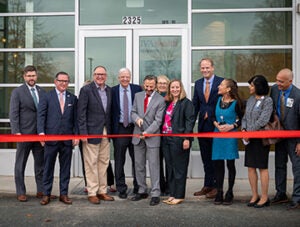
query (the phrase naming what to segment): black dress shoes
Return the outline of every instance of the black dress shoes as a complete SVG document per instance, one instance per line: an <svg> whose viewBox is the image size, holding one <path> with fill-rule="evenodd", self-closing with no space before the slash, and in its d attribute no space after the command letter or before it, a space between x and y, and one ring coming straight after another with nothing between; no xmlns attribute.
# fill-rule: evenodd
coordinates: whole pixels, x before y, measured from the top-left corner
<svg viewBox="0 0 300 227"><path fill-rule="evenodd" d="M119 198L122 199L126 199L127 197L127 193L125 192L120 192L119 194Z"/></svg>
<svg viewBox="0 0 300 227"><path fill-rule="evenodd" d="M138 201L142 199L146 199L148 196L148 194L146 193L138 193L133 197L132 196L131 201Z"/></svg>
<svg viewBox="0 0 300 227"><path fill-rule="evenodd" d="M159 204L160 200L160 198L158 197L152 197L150 202L150 206L154 206Z"/></svg>
<svg viewBox="0 0 300 227"><path fill-rule="evenodd" d="M257 198L257 200L253 202L248 202L247 206L250 207L254 207L254 205L258 203L260 199L261 198Z"/></svg>
<svg viewBox="0 0 300 227"><path fill-rule="evenodd" d="M300 208L300 204L298 201L298 203L293 201L287 206L287 210L299 209Z"/></svg>
<svg viewBox="0 0 300 227"><path fill-rule="evenodd" d="M256 203L254 206L254 208L261 208L270 206L270 200L268 199L265 203L261 204Z"/></svg>
<svg viewBox="0 0 300 227"><path fill-rule="evenodd" d="M276 205L274 204L287 203L288 201L288 199L286 195L284 194L276 194L274 198L271 199L271 204Z"/></svg>

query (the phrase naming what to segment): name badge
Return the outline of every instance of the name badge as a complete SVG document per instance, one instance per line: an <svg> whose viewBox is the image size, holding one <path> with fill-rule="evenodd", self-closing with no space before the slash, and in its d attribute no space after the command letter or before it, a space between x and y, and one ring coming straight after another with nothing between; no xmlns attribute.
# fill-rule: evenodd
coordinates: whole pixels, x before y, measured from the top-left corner
<svg viewBox="0 0 300 227"><path fill-rule="evenodd" d="M291 107L289 108L293 107L294 101L295 100L291 98L287 98L286 107Z"/></svg>
<svg viewBox="0 0 300 227"><path fill-rule="evenodd" d="M258 108L260 106L261 102L261 100L258 100L256 103L256 108Z"/></svg>

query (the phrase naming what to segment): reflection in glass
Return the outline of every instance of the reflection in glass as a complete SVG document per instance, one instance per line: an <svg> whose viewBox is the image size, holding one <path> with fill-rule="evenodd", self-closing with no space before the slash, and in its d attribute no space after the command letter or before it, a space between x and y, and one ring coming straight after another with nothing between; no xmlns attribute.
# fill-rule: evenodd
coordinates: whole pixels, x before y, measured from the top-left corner
<svg viewBox="0 0 300 227"><path fill-rule="evenodd" d="M75 66L74 59L74 52L4 52L0 53L0 83L23 83L23 69L25 66L25 64L32 64L36 66L39 74L38 83L53 83L53 79L55 75L58 71L64 71L69 73L71 83L74 83Z"/></svg>
<svg viewBox="0 0 300 227"><path fill-rule="evenodd" d="M80 15L79 17L80 21L80 25L118 25L122 24L122 16L141 16L141 24L180 24L187 23L187 0L137 0L134 1L130 0L122 0L124 1L116 0L88 0L80 0L79 8L80 10Z"/></svg>
<svg viewBox="0 0 300 227"><path fill-rule="evenodd" d="M125 37L99 37L95 38L85 38L85 80L89 80L92 79L92 74L93 70L96 66L100 65L104 66L107 70L107 74L108 74L106 83L111 86L117 84L118 82L117 78L118 72L120 68L126 67L126 41Z"/></svg>
<svg viewBox="0 0 300 227"><path fill-rule="evenodd" d="M73 0L50 0L52 1L46 0L13 0L15 1L10 0L0 1L0 6L1 12L5 13L32 12L70 12L75 11L75 1Z"/></svg>
<svg viewBox="0 0 300 227"><path fill-rule="evenodd" d="M233 0L229 0L223 1L225 0L192 0L192 9L226 9L247 8L267 8L272 7L270 8L279 7L292 7L292 0L250 0L252 1L246 0L238 0L240 1Z"/></svg>
<svg viewBox="0 0 300 227"><path fill-rule="evenodd" d="M74 48L75 44L75 33L74 16L56 16L54 17L0 17L2 23L2 27L0 31L0 48L46 48L50 47L61 48L59 47L68 48Z"/></svg>
<svg viewBox="0 0 300 227"><path fill-rule="evenodd" d="M140 73L139 72L140 80L140 84L142 84L143 78L147 75L151 74L152 75L158 75L162 74L167 75L170 79L175 78L181 78L181 36L152 36L150 37L140 37L140 57L139 61Z"/></svg>
<svg viewBox="0 0 300 227"><path fill-rule="evenodd" d="M288 49L280 49L276 50L219 50L197 51L192 51L192 82L194 82L201 77L199 69L199 62L202 58L206 57L210 57L214 60L215 68L215 73L216 75L228 78L232 78L240 82L247 82L251 76L257 74L261 74L265 75L269 82L275 82L275 77L278 72L283 68L292 68L292 50Z"/></svg>
<svg viewBox="0 0 300 227"><path fill-rule="evenodd" d="M227 13L193 14L192 17L192 45L195 46L224 45L292 45L292 12L259 12L257 13Z"/></svg>
<svg viewBox="0 0 300 227"><path fill-rule="evenodd" d="M10 123L6 122L0 122L0 135L7 134L11 134L11 132ZM11 149L16 148L16 143L0 143L0 149ZM2 115L1 111L0 114Z"/></svg>

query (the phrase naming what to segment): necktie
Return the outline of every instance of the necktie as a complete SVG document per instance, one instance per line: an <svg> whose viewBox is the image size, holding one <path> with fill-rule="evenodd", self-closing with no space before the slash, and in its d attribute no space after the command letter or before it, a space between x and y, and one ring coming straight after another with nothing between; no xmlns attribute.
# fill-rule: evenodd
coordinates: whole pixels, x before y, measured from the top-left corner
<svg viewBox="0 0 300 227"><path fill-rule="evenodd" d="M210 93L210 83L207 79L206 81L206 85L204 94L206 102L208 102L209 97Z"/></svg>
<svg viewBox="0 0 300 227"><path fill-rule="evenodd" d="M38 107L38 102L37 97L35 92L35 88L31 88L31 91L34 103L36 107L37 109Z"/></svg>
<svg viewBox="0 0 300 227"><path fill-rule="evenodd" d="M60 96L59 99L61 111L63 114L64 110L64 105L63 92L60 92L59 95Z"/></svg>
<svg viewBox="0 0 300 227"><path fill-rule="evenodd" d="M146 112L148 104L149 96L147 93L146 96L144 100L144 114Z"/></svg>
<svg viewBox="0 0 300 227"><path fill-rule="evenodd" d="M280 118L283 119L284 118L285 104L285 100L284 93L282 90L280 98Z"/></svg>
<svg viewBox="0 0 300 227"><path fill-rule="evenodd" d="M123 102L123 126L126 127L128 126L129 122L129 118L128 114L129 116L128 109L128 102L127 89L124 89Z"/></svg>

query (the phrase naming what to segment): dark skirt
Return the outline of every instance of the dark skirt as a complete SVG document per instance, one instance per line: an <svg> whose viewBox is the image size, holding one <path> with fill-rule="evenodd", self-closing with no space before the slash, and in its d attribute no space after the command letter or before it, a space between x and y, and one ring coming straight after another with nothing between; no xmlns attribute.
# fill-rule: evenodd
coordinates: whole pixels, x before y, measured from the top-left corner
<svg viewBox="0 0 300 227"><path fill-rule="evenodd" d="M245 166L248 167L263 169L268 169L268 165L269 155L270 146L263 146L262 141L262 139L250 139L250 143L245 147Z"/></svg>

